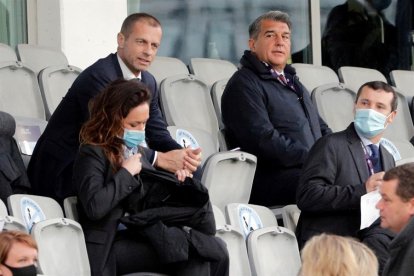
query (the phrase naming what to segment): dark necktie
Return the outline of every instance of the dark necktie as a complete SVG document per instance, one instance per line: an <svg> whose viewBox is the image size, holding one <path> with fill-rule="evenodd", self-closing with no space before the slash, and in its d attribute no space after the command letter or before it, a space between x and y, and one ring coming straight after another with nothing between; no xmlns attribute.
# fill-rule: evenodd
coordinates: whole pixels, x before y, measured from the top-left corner
<svg viewBox="0 0 414 276"><path fill-rule="evenodd" d="M371 156L368 158L370 159L373 166L374 172L376 173L382 171L380 157L379 153L379 149L378 146L374 145L375 144L371 144L367 146L369 146L371 150Z"/></svg>

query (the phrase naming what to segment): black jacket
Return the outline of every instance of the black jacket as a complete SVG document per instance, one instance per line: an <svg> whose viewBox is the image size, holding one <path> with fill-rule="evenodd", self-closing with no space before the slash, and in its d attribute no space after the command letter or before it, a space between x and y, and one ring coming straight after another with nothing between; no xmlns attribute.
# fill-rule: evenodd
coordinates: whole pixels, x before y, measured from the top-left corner
<svg viewBox="0 0 414 276"><path fill-rule="evenodd" d="M317 139L331 131L326 124L319 116L316 108L311 101L310 96L306 89L297 79L294 68L287 64L284 70L286 78L294 85L296 91L280 83L271 73L268 68L249 51L246 51L240 62L243 67L233 75L227 84L223 94L221 107L227 142L231 148L237 147L258 157L258 162L250 202L267 206L294 203L297 183L300 170L309 150Z"/></svg>

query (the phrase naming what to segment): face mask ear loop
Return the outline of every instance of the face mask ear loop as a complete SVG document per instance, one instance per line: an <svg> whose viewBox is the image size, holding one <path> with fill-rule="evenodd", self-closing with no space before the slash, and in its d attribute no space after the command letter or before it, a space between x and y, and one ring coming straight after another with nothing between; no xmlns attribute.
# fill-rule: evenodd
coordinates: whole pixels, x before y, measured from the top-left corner
<svg viewBox="0 0 414 276"><path fill-rule="evenodd" d="M386 124L384 125L384 129L386 129L387 128L389 124L388 119L390 116L394 111L391 111L389 115L387 116L386 117Z"/></svg>

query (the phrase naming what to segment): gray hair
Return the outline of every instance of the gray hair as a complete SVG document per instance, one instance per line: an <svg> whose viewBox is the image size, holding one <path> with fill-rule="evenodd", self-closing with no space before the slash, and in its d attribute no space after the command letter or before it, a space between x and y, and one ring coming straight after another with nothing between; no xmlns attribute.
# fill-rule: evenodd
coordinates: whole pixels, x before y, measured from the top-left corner
<svg viewBox="0 0 414 276"><path fill-rule="evenodd" d="M270 20L283 22L287 24L290 31L292 25L288 14L284 12L278 11L270 11L264 14L263 14L257 18L256 18L254 22L250 24L249 29L249 38L253 39L257 39L258 36L261 30L261 22L264 20Z"/></svg>

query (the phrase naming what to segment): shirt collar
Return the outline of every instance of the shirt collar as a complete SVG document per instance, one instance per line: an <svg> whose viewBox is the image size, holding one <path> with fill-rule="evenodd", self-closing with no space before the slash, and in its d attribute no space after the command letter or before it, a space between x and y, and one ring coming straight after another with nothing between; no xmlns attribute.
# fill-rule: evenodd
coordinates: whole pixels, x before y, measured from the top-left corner
<svg viewBox="0 0 414 276"><path fill-rule="evenodd" d="M139 72L138 76L135 76L131 71L126 65L117 53L117 58L120 65L120 66L124 79L129 80L139 78L140 80L142 79L141 72Z"/></svg>
<svg viewBox="0 0 414 276"><path fill-rule="evenodd" d="M368 139L359 133L357 129L355 127L355 130L358 136L365 147L367 147L369 145L374 144L371 142L372 141ZM379 147L380 146L380 142L377 143L373 145L375 145Z"/></svg>

